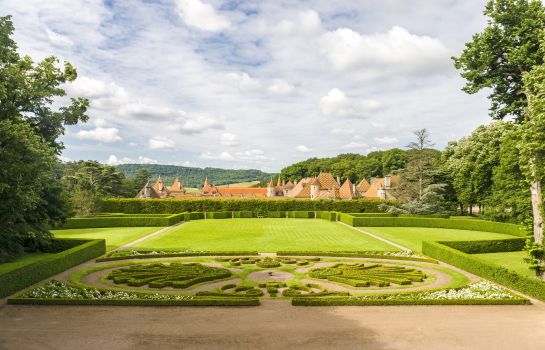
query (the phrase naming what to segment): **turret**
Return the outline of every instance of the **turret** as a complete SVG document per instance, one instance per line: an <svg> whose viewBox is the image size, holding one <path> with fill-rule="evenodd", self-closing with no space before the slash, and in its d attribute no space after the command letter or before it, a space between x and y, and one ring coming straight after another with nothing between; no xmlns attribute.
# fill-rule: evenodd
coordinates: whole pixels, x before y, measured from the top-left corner
<svg viewBox="0 0 545 350"><path fill-rule="evenodd" d="M267 186L267 197L274 197L275 195L275 190L274 183L272 179L271 177L271 179Z"/></svg>
<svg viewBox="0 0 545 350"><path fill-rule="evenodd" d="M316 178L315 178L311 181L310 185L311 199L313 199L318 198L320 189L320 185Z"/></svg>

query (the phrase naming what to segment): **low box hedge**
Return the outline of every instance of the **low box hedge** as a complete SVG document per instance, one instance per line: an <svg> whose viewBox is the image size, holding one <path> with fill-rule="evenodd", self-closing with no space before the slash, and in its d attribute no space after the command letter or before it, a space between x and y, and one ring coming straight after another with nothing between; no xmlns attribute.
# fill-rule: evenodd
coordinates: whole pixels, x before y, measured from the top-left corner
<svg viewBox="0 0 545 350"><path fill-rule="evenodd" d="M189 214L190 220L200 220L205 218L205 213L203 212L190 212Z"/></svg>
<svg viewBox="0 0 545 350"><path fill-rule="evenodd" d="M445 262L479 276L496 282L543 301L545 301L545 282L530 278L519 274L506 268L480 259L476 257L446 245L447 244L452 244L452 242L438 242L424 241L422 244L422 250L424 254L431 257Z"/></svg>
<svg viewBox="0 0 545 350"><path fill-rule="evenodd" d="M209 251L191 252L176 252L168 253L168 250L165 254L157 253L150 253L142 252L142 254L137 255L109 256L101 257L96 259L97 262L115 261L122 260L141 259L156 258L179 257L204 256L257 256L260 254L256 251L235 251L213 252Z"/></svg>
<svg viewBox="0 0 545 350"><path fill-rule="evenodd" d="M181 213L179 214L174 214L167 216L148 216L143 214L138 216L127 216L113 217L109 216L87 217L83 217L69 218L66 223L58 228L63 229L98 228L105 227L138 227L171 226L183 220L187 213Z"/></svg>
<svg viewBox="0 0 545 350"><path fill-rule="evenodd" d="M315 256L317 257L321 256L332 257L341 257L364 258L384 259L395 260L401 260L414 261L434 263L438 263L436 260L428 258L422 257L400 256L392 255L388 255L382 254L385 252L357 251L338 251L340 252L332 251L278 251L277 254L279 256L300 256L311 257Z"/></svg>
<svg viewBox="0 0 545 350"><path fill-rule="evenodd" d="M481 231L501 233L525 238L526 234L522 226L513 224L481 220L461 219L449 219L435 218L413 217L356 217L346 214L340 214L341 221L352 226L361 227L361 226L372 227L427 227L453 229Z"/></svg>
<svg viewBox="0 0 545 350"><path fill-rule="evenodd" d="M224 211L222 212L206 212L206 219L229 219L233 217L233 213L232 212Z"/></svg>
<svg viewBox="0 0 545 350"><path fill-rule="evenodd" d="M237 211L233 212L233 217L236 218L252 218L254 217L254 213L251 211Z"/></svg>
<svg viewBox="0 0 545 350"><path fill-rule="evenodd" d="M294 297L292 300L292 305L297 306L380 306L403 305L521 305L528 304L528 301L524 299L494 299L446 300L439 300L425 299L421 300L417 299L362 299L346 296L348 297L338 296L329 297Z"/></svg>
<svg viewBox="0 0 545 350"><path fill-rule="evenodd" d="M324 220L332 221L336 221L337 217L337 213L335 212L325 211L321 211L319 215L320 218Z"/></svg>
<svg viewBox="0 0 545 350"><path fill-rule="evenodd" d="M8 304L44 305L81 305L126 306L257 306L261 303L258 298L253 298L247 297L243 298L239 297L194 297L193 299L187 300L160 300L138 299L129 299L125 300L117 299L101 299L97 300L91 299L48 299L26 298L11 298L7 300Z"/></svg>
<svg viewBox="0 0 545 350"><path fill-rule="evenodd" d="M288 211L288 218L297 218L304 219L315 218L315 212L313 211Z"/></svg>
<svg viewBox="0 0 545 350"><path fill-rule="evenodd" d="M42 280L64 271L72 267L102 255L106 252L106 245L104 239L91 240L73 239L59 239L53 239L55 248L63 250L53 255L49 255L33 263L0 275L0 297L5 297Z"/></svg>
<svg viewBox="0 0 545 350"><path fill-rule="evenodd" d="M524 248L526 240L525 238L511 238L513 239L493 240L463 241L455 241L441 242L445 245L468 254L494 253L499 252L507 252L522 251Z"/></svg>
<svg viewBox="0 0 545 350"><path fill-rule="evenodd" d="M271 211L267 212L267 217L270 218L286 218L286 211Z"/></svg>

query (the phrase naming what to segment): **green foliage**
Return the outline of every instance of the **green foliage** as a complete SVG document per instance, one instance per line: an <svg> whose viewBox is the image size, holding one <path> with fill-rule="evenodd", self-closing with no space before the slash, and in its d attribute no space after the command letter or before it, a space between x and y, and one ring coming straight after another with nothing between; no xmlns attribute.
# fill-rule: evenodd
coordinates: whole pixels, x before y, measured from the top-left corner
<svg viewBox="0 0 545 350"><path fill-rule="evenodd" d="M72 267L104 254L106 250L105 240L87 240L65 239L53 239L51 248L61 252L50 255L33 263L0 275L0 297L4 297L13 293L18 290L25 288L44 279L66 270Z"/></svg>
<svg viewBox="0 0 545 350"><path fill-rule="evenodd" d="M127 268L123 268L112 271L107 278L112 280L117 284L126 284L130 286L140 286L147 285L151 288L159 288L170 287L183 289L199 283L230 277L231 273L227 270L193 263L188 264L176 263L166 264L161 263L146 265L135 265Z"/></svg>
<svg viewBox="0 0 545 350"><path fill-rule="evenodd" d="M61 68L56 57L48 57L35 64L29 56L19 57L16 44L11 38L14 30L10 16L0 17L0 157L2 164L0 175L0 219L4 228L0 234L0 261L6 261L25 251L35 251L43 248L51 238L46 228L50 224L64 220L67 214L65 199L53 173L57 155L62 151L64 145L57 139L64 133L65 125L74 125L89 118L85 113L89 102L81 98L72 98L66 106L59 97L65 96L64 85L74 81L77 76L75 68L66 61Z"/></svg>
<svg viewBox="0 0 545 350"><path fill-rule="evenodd" d="M256 266L263 268L273 268L278 267L282 264L279 261L270 257L266 257L260 261L256 262Z"/></svg>
<svg viewBox="0 0 545 350"><path fill-rule="evenodd" d="M388 174L397 172L399 170L404 168L406 164L406 151L395 148L387 151L379 151L371 152L366 156L358 154L341 154L332 158L311 158L301 162L293 164L282 169L280 175L282 179L297 181L303 178L317 176L321 172L331 172L334 176L338 176L343 179L349 178L353 182L357 182L364 178L368 180L372 177L382 177Z"/></svg>
<svg viewBox="0 0 545 350"><path fill-rule="evenodd" d="M410 284L413 282L421 282L427 277L424 273L418 270L410 269L400 266L385 266L378 264L338 264L330 267L311 270L309 275L313 278L322 279L326 279L330 281L344 283L356 287L367 287L371 285L381 287L388 286L392 283L402 285Z"/></svg>
<svg viewBox="0 0 545 350"><path fill-rule="evenodd" d="M142 173L138 173L144 170L150 175L146 182L150 177L153 182L159 175L169 185L174 181L177 176L185 187L202 188L206 176L210 182L216 185L221 185L252 181L269 180L273 174L265 173L259 170L251 169L236 170L232 169L206 168L198 168L170 165L144 164L123 164L117 166L116 169L130 179L142 178ZM134 192L133 197L143 186L145 182Z"/></svg>
<svg viewBox="0 0 545 350"><path fill-rule="evenodd" d="M145 199L129 198L125 199L119 198L110 198L101 200L101 211L106 212L117 212L141 214L175 213L186 212L192 212L239 211L249 211L267 213L274 211L278 212L293 211L326 211L349 212L379 212L379 204L393 204L397 202L393 201L383 200L376 199L340 200L315 200L281 199L276 200L264 199L235 199L231 200L202 198L196 199Z"/></svg>
<svg viewBox="0 0 545 350"><path fill-rule="evenodd" d="M74 218L68 219L65 224L62 225L62 229L94 228L107 227L148 227L171 226L183 220L187 213L182 213L180 214L173 214L165 217L149 216L142 214L138 216L105 217L101 216L96 217Z"/></svg>
<svg viewBox="0 0 545 350"><path fill-rule="evenodd" d="M449 205L446 201L444 195L447 185L445 184L431 184L424 189L421 196L404 203L398 206L388 205L384 204L379 208L391 214L397 214L432 215L439 215L443 214L448 217L451 212L449 209Z"/></svg>
<svg viewBox="0 0 545 350"><path fill-rule="evenodd" d="M530 303L525 298L502 299L428 299L419 299L415 298L411 299L389 299L377 297L373 298L349 297L325 297L299 296L292 299L292 305L297 306L382 306L405 305L522 305Z"/></svg>
<svg viewBox="0 0 545 350"><path fill-rule="evenodd" d="M438 263L435 260L423 257L417 257L402 255L398 254L398 252L370 251L334 251L336 252L328 251L278 251L276 255L281 256L321 256L342 257L365 258L388 259L396 260L419 261L427 262L432 263Z"/></svg>
<svg viewBox="0 0 545 350"><path fill-rule="evenodd" d="M251 211L236 211L234 212L233 213L233 218L253 218L254 216L253 212Z"/></svg>
<svg viewBox="0 0 545 350"><path fill-rule="evenodd" d="M206 214L206 218L209 219L227 219L232 218L232 212L225 211L223 212L207 212Z"/></svg>
<svg viewBox="0 0 545 350"><path fill-rule="evenodd" d="M540 42L545 24L545 12L542 2L537 0L490 0L486 6L484 13L488 18L488 25L482 32L474 35L472 41L466 44L466 48L458 58L454 58L456 68L462 70L461 76L467 80L464 91L473 94L488 88L492 89L489 98L491 102L491 116L495 119L503 119L508 116L515 116L520 123L524 118L525 111L527 100L524 92L523 74L542 64L545 52Z"/></svg>
<svg viewBox="0 0 545 350"><path fill-rule="evenodd" d="M310 284L298 285L291 285L286 289L282 293L283 296L288 297L295 297L302 296L315 297L338 296L348 296L349 294L348 292L334 291L330 291L321 286L322 285L308 283ZM320 291L315 291L317 289Z"/></svg>
<svg viewBox="0 0 545 350"><path fill-rule="evenodd" d="M429 256L465 270L477 275L491 280L541 300L545 300L545 283L537 279L528 278L508 269L498 265L490 263L445 245L445 242L437 242L423 241L422 248L423 253Z"/></svg>
<svg viewBox="0 0 545 350"><path fill-rule="evenodd" d="M104 257L96 259L97 262L115 261L122 260L143 259L163 257L178 257L201 256L215 256L219 255L224 256L246 256L253 255L257 256L259 253L256 251L223 251L219 252L203 251L159 251L137 250L117 250L109 253Z"/></svg>
<svg viewBox="0 0 545 350"><path fill-rule="evenodd" d="M288 218L298 218L305 219L314 218L315 216L315 215L314 211L288 211Z"/></svg>

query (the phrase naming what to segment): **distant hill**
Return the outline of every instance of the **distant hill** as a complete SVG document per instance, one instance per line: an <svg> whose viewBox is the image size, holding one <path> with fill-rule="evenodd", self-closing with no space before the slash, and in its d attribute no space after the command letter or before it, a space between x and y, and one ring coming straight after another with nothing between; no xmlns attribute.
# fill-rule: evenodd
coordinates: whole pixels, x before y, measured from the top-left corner
<svg viewBox="0 0 545 350"><path fill-rule="evenodd" d="M169 186L174 180L178 175L184 187L202 187L204 179L208 177L209 182L215 185L223 185L247 182L260 181L269 179L276 174L267 173L254 169L231 169L209 168L198 168L170 165L148 164L124 164L116 166L117 170L123 173L128 178L133 178L140 169L145 169L151 174L153 182L160 175Z"/></svg>

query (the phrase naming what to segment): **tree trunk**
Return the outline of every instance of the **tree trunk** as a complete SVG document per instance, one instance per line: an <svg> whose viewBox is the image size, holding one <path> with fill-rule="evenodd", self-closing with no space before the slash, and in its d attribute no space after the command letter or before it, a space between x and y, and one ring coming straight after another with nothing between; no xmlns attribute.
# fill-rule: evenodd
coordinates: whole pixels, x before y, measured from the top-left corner
<svg viewBox="0 0 545 350"><path fill-rule="evenodd" d="M473 214L473 204L469 204L469 215L472 216Z"/></svg>
<svg viewBox="0 0 545 350"><path fill-rule="evenodd" d="M539 244L543 244L543 225L542 204L541 187L541 183L537 180L533 180L530 186L533 217L533 229L534 241Z"/></svg>
<svg viewBox="0 0 545 350"><path fill-rule="evenodd" d="M462 203L460 203L460 213L461 215L465 215L466 213L464 211L464 204Z"/></svg>

